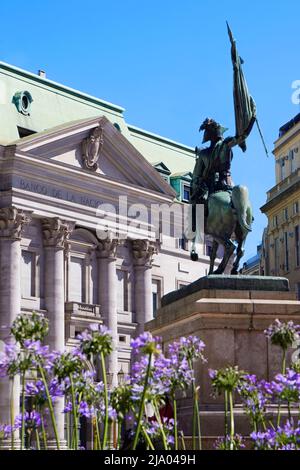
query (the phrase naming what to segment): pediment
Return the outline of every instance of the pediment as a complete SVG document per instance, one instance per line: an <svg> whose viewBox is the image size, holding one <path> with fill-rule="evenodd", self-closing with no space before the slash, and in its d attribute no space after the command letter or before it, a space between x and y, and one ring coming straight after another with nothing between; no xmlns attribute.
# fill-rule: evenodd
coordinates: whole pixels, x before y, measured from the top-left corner
<svg viewBox="0 0 300 470"><path fill-rule="evenodd" d="M33 156L71 166L79 171L96 175L101 175L107 178L161 193L175 197L175 192L161 176L158 172L133 145L105 116L73 122L40 132L11 143L9 147L15 147L16 152ZM103 144L100 148L97 169L93 170L85 168L83 154L83 141L89 137L101 125Z"/></svg>

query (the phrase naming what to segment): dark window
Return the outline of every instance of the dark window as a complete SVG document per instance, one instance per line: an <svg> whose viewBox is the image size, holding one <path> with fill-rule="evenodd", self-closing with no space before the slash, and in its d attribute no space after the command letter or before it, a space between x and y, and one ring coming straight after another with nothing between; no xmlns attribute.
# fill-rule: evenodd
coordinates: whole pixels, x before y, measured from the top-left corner
<svg viewBox="0 0 300 470"><path fill-rule="evenodd" d="M288 234L286 231L284 234L285 253L285 270L288 271L289 271L289 260L288 243Z"/></svg>
<svg viewBox="0 0 300 470"><path fill-rule="evenodd" d="M285 208L284 211L284 217L285 221L288 221L288 208Z"/></svg>
<svg viewBox="0 0 300 470"><path fill-rule="evenodd" d="M189 201L190 197L190 186L188 185L184 185L183 190L183 200L188 201Z"/></svg>
<svg viewBox="0 0 300 470"><path fill-rule="evenodd" d="M278 274L279 268L279 241L278 237L274 239L274 261L275 274Z"/></svg>
<svg viewBox="0 0 300 470"><path fill-rule="evenodd" d="M20 138L26 137L28 136L36 133L36 131L31 130L17 126L18 132Z"/></svg>
<svg viewBox="0 0 300 470"><path fill-rule="evenodd" d="M295 228L295 247L296 263L297 268L300 264L300 253L299 236L299 226L298 224Z"/></svg>

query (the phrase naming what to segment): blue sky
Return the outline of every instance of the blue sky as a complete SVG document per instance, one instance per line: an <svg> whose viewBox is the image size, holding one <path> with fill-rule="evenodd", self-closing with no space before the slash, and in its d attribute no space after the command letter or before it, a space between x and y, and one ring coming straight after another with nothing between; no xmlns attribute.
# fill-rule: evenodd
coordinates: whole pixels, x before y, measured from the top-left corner
<svg viewBox="0 0 300 470"><path fill-rule="evenodd" d="M299 60L299 40L300 2L296 0L242 2L233 0L209 2L205 0L168 1L116 0L112 2L91 0L56 1L12 0L1 4L0 59L33 72L41 68L47 71L47 77L125 107L127 122L192 146L199 145L201 137L197 129L205 117L213 117L229 129L228 135L234 135L234 123L230 50L225 21L229 21L236 38L239 52L245 62L244 69L250 91L256 102L260 122L271 157L266 158L258 133L255 129L248 140L248 150L246 154L236 149L232 166L234 182L248 185L255 215L254 228L247 241L246 256L254 254L267 221L258 209L266 201L266 191L275 184L273 157L271 153L280 126L300 111L300 106L292 103L292 81L300 79Z"/></svg>

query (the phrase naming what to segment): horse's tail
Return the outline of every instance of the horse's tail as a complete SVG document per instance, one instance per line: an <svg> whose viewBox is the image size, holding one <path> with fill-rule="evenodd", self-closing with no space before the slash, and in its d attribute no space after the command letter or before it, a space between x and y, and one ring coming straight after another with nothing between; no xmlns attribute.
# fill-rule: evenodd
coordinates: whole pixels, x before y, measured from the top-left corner
<svg viewBox="0 0 300 470"><path fill-rule="evenodd" d="M242 229L248 232L252 231L251 225L254 219L253 218L251 205L249 199L248 187L238 185L233 187L232 192L232 204L235 210L237 215L238 221Z"/></svg>

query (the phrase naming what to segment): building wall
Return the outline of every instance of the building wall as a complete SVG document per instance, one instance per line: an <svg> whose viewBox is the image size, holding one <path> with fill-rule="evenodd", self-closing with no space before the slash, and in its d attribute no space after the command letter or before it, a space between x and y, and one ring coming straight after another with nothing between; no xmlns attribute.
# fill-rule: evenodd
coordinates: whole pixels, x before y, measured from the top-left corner
<svg viewBox="0 0 300 470"><path fill-rule="evenodd" d="M280 137L276 140L273 153L275 158L275 173L276 185L268 191L266 204L261 209L266 215L268 219L268 225L264 237L264 247L262 261L263 268L266 275L277 276L284 276L288 278L292 289L300 296L300 249L299 245L300 217L300 122L294 122L288 128L283 125Z"/></svg>

